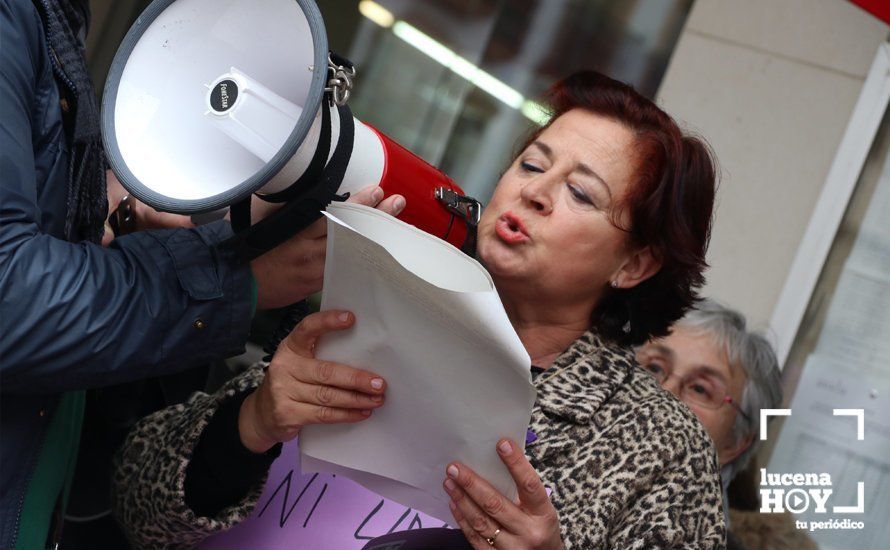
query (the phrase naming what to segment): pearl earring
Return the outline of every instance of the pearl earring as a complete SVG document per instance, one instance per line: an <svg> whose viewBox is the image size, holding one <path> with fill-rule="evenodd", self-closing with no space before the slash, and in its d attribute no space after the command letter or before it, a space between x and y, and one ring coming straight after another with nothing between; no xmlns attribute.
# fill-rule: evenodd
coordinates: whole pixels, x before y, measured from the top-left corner
<svg viewBox="0 0 890 550"><path fill-rule="evenodd" d="M619 284L618 281L614 280L612 281L611 282L611 287L616 289L619 288Z"/></svg>

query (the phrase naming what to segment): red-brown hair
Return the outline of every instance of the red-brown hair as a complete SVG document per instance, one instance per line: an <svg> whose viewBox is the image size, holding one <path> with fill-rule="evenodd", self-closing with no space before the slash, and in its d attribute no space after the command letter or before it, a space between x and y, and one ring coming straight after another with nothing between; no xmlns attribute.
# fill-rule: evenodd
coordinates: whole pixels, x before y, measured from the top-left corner
<svg viewBox="0 0 890 550"><path fill-rule="evenodd" d="M636 180L611 215L614 224L623 212L631 225L625 228L634 247L648 246L663 265L658 273L633 288L610 290L599 303L593 314L592 324L603 335L625 344L638 345L651 338L666 335L671 325L688 311L699 298L697 291L704 283L705 257L709 240L716 187L716 167L711 151L703 140L683 133L672 118L630 86L593 71L575 73L552 86L544 97L551 114L550 123L572 109L582 109L621 122L637 137L631 161L637 163ZM524 143L527 147L546 127L534 131Z"/></svg>

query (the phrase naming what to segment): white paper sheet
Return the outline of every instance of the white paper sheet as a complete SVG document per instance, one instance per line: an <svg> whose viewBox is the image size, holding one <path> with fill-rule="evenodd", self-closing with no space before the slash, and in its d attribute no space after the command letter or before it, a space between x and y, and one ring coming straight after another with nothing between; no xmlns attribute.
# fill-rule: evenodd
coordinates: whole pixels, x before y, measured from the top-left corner
<svg viewBox="0 0 890 550"><path fill-rule="evenodd" d="M387 401L370 419L354 425L312 425L301 430L302 471L322 471L346 475L385 497L438 517L450 517L447 496L441 487L447 464L454 459L466 463L511 499L515 497L515 485L494 450L499 437L510 437L522 446L535 396L530 377L530 359L511 326L488 273L479 264L445 242L371 208L349 204L332 204L328 209L328 243L322 309L347 309L356 314L356 325L348 331L326 335L316 352L319 357L374 371L387 379Z"/></svg>

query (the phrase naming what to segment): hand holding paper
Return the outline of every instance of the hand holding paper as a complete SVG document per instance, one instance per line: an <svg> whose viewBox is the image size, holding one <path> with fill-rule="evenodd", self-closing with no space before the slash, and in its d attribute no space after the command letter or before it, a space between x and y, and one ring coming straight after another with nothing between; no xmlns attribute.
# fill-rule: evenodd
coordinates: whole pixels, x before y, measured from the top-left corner
<svg viewBox="0 0 890 550"><path fill-rule="evenodd" d="M449 464L443 486L451 498L450 508L455 521L474 548L484 548L492 545L484 536L491 533L503 548L531 547L541 549L563 549L558 514L541 479L529 461L520 451L515 442L503 438L497 445L498 453L512 475L518 490L518 501L508 499L470 468L460 463Z"/></svg>
<svg viewBox="0 0 890 550"><path fill-rule="evenodd" d="M530 359L506 316L489 274L475 261L447 243L373 209L345 203L329 206L328 248L322 309L346 309L354 312L358 321L352 330L327 336L320 344L317 357L375 371L388 381L387 404L359 425L307 426L301 434L302 470L343 474L382 495L438 517L449 517L448 499L441 487L442 472L453 459L465 463L511 499L516 496L515 483L493 449L502 436L523 442L535 394L530 379Z"/></svg>
<svg viewBox="0 0 890 550"><path fill-rule="evenodd" d="M373 373L356 369L349 366L315 359L315 348L319 338L329 332L348 329L355 323L354 314L341 311L325 311L308 316L286 338L279 347L267 370L267 374L259 388L244 400L239 416L239 435L245 447L256 453L263 453L277 443L293 440L304 425L319 423L331 424L359 422L368 418L373 410L384 404L385 381Z"/></svg>
<svg viewBox="0 0 890 550"><path fill-rule="evenodd" d="M252 516L232 529L208 540L204 548L317 548L358 549L373 537L400 530L454 525L442 482L447 466L454 461L469 467L507 499L519 497L514 479L494 449L501 438L524 441L535 393L530 381L530 359L509 322L487 272L477 262L446 243L371 208L339 203L330 207L323 315L346 310L355 313L354 326L332 324L328 328L345 328L319 336L314 358L310 339L295 347L304 350L286 358L296 366L313 370L325 361L385 379L385 401L366 420L353 424L313 425L295 413L293 424L302 425L299 438L288 442L274 465ZM276 436L290 439L295 432L285 419ZM372 378L354 385L361 394L377 395L365 386ZM287 339L278 353L292 352L292 339ZM524 448L514 443L513 451L519 458ZM264 385L278 375L271 368Z"/></svg>
<svg viewBox="0 0 890 550"><path fill-rule="evenodd" d="M325 260L327 226L325 219L319 219L305 229L265 254L251 261L251 270L257 284L257 309L265 309L281 307L298 301L320 290L322 286ZM372 206L393 215L398 215L405 206L405 198L400 195L391 195L384 199L384 191L378 186L368 186L351 195L348 202ZM261 219L269 215L278 205L271 206L267 203L258 207L252 214L252 219ZM265 201L252 201L257 205Z"/></svg>

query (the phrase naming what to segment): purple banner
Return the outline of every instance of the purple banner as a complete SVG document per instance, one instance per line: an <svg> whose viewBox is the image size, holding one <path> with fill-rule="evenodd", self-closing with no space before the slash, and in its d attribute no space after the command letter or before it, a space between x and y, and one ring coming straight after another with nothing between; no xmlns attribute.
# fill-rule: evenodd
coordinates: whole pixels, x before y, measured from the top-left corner
<svg viewBox="0 0 890 550"><path fill-rule="evenodd" d="M434 518L384 498L346 478L329 474L301 474L299 467L299 446L296 440L285 445L279 458L273 463L267 483L251 517L231 530L208 539L201 545L201 549L224 550L244 549L269 550L301 548L348 550L362 548L369 540L392 532L448 525L447 521Z"/></svg>

